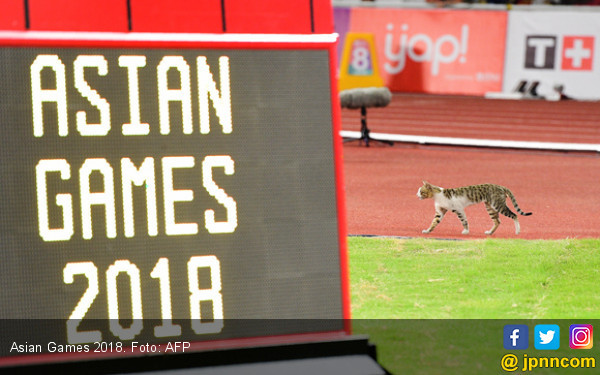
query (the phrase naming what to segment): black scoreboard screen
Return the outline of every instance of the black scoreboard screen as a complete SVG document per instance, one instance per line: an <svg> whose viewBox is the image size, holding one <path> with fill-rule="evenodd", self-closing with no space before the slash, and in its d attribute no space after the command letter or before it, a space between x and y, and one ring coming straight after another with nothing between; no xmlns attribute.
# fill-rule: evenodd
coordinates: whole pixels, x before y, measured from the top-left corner
<svg viewBox="0 0 600 375"><path fill-rule="evenodd" d="M16 32L0 39L0 326L0 356L5 358L61 352L125 351L150 345L163 350L169 345L322 332L343 332L348 306L339 141L336 131L337 105L332 86L334 36L298 36L292 42L282 37L207 40L201 36L149 36L47 33L22 36Z"/></svg>

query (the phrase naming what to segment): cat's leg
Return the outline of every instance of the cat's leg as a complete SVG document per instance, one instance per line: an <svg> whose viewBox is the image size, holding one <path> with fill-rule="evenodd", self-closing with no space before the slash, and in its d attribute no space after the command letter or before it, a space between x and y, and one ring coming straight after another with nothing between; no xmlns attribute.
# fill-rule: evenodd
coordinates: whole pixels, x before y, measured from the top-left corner
<svg viewBox="0 0 600 375"><path fill-rule="evenodd" d="M515 226L515 234L519 235L520 231L520 226L517 215L513 212L504 204L503 206L498 209L499 212L504 215L514 220Z"/></svg>
<svg viewBox="0 0 600 375"><path fill-rule="evenodd" d="M436 214L429 228L425 230L422 231L422 233L428 233L432 232L435 227L439 224L447 211L447 209L440 207L436 207Z"/></svg>
<svg viewBox="0 0 600 375"><path fill-rule="evenodd" d="M462 234L466 234L465 235L469 233L469 228L467 218L464 209L457 209L452 211L457 215L461 222L464 229L463 228Z"/></svg>
<svg viewBox="0 0 600 375"><path fill-rule="evenodd" d="M491 236L496 230L500 224L499 215L498 211L494 209L491 205L486 202L485 201L485 206L487 211L494 223L493 227L489 230L484 233Z"/></svg>

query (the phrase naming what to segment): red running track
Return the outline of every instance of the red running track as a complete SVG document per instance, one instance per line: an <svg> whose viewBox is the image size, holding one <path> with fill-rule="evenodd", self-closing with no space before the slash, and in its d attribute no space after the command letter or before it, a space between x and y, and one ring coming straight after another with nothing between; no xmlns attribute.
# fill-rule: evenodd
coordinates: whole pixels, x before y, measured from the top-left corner
<svg viewBox="0 0 600 375"><path fill-rule="evenodd" d="M502 223L493 237L539 239L582 238L600 238L600 225L597 217L600 210L600 153L571 153L409 145L397 143L394 147L373 144L368 148L354 142L344 144L344 160L348 230L349 234L445 238L487 238L483 232L491 227L492 223L482 203L466 209L471 233L463 237L461 223L454 214L448 213L432 234L425 235L420 232L429 226L434 215L433 200L418 200L416 193L424 179L443 188L483 183L496 183L512 189L522 210L534 212L532 216L520 217L521 234L516 237L512 220L501 216ZM390 107L370 110L368 115L369 127L376 132L439 136L443 132L449 136L534 141L600 143L600 104L589 102L561 102L488 100L481 98L395 95ZM342 114L342 129L357 130L359 121L358 111L343 109Z"/></svg>
<svg viewBox="0 0 600 375"><path fill-rule="evenodd" d="M477 97L443 96L395 94L389 106L382 108L370 108L367 112L368 125L372 132L412 135L529 141L577 143L600 143L600 103L573 101L552 102L541 100L494 100ZM342 130L360 130L360 111L344 109L342 113Z"/></svg>

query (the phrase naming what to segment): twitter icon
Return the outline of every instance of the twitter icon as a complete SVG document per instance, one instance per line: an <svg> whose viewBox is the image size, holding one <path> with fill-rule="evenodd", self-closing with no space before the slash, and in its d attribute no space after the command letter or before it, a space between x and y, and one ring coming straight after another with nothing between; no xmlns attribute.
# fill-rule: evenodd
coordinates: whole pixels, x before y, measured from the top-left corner
<svg viewBox="0 0 600 375"><path fill-rule="evenodd" d="M534 331L534 338L535 348L539 350L555 350L559 349L560 345L560 327L557 325L547 324L545 325L536 325Z"/></svg>

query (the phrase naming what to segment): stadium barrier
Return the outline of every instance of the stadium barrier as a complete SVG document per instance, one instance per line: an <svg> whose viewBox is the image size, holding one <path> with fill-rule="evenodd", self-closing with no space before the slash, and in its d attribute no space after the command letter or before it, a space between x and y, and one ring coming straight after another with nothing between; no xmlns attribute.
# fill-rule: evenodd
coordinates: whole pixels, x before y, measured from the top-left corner
<svg viewBox="0 0 600 375"><path fill-rule="evenodd" d="M571 98L583 100L600 100L600 64L595 54L600 48L600 11L590 11L590 7L579 8L567 7L551 8L487 9L439 9L391 8L369 6L352 8L334 7L335 26L342 43L346 32L367 32L375 35L377 58L385 85L394 92L404 92L484 96L488 93L502 93L506 97L520 98L514 92L521 81L538 82L535 92L541 97L556 98L559 87Z"/></svg>

